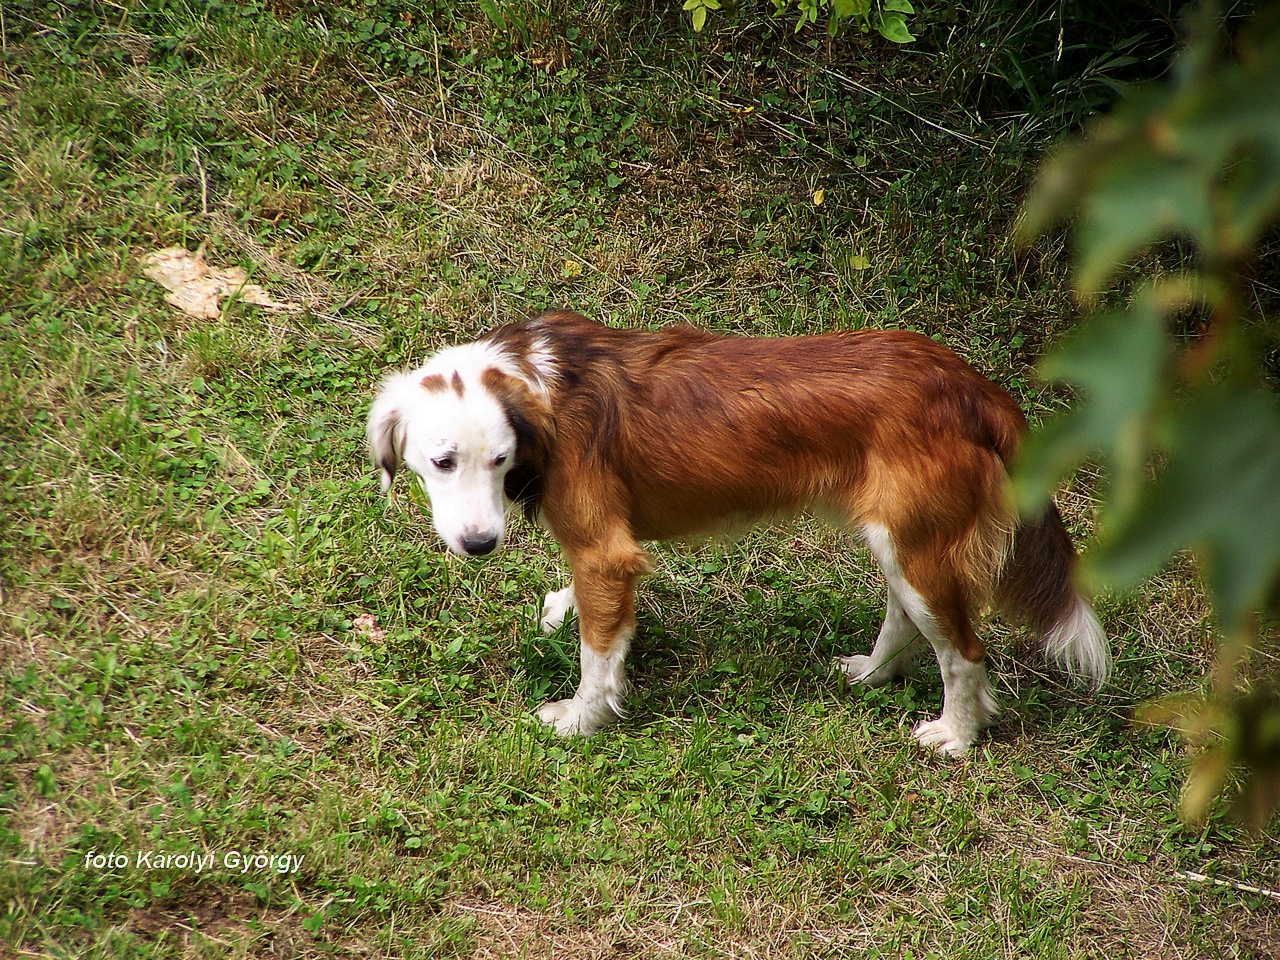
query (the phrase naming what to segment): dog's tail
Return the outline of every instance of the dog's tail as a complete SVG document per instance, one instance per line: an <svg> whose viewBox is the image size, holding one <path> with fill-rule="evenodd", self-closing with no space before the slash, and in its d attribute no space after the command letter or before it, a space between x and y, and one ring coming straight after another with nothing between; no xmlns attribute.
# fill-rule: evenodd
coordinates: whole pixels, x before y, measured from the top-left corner
<svg viewBox="0 0 1280 960"><path fill-rule="evenodd" d="M997 582L995 594L996 604L1010 617L1031 627L1040 635L1043 653L1058 663L1073 679L1101 687L1110 673L1112 658L1109 642L1092 606L1075 588L1072 577L1075 560L1075 550L1056 505L1051 504L1037 516L1021 521L1014 532L1012 549Z"/></svg>

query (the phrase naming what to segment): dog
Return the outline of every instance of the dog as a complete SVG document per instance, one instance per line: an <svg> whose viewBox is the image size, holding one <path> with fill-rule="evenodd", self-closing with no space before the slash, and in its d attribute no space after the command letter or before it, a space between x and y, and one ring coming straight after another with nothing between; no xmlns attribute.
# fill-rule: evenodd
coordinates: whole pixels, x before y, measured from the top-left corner
<svg viewBox="0 0 1280 960"><path fill-rule="evenodd" d="M537 715L561 735L591 735L624 714L625 659L635 631L634 586L651 566L641 542L693 539L808 512L865 538L888 583L886 616L870 655L841 657L837 665L851 680L875 687L904 674L921 635L936 654L944 685L942 715L914 728L918 742L943 754L962 757L998 711L973 619L990 605L1038 632L1043 649L1073 677L1101 686L1111 667L1110 646L1092 606L1072 585L1075 550L1055 505L1021 520L1012 505L1007 470L1028 428L1014 399L945 346L915 332L866 330L784 338L720 335L685 327L640 332L617 329L559 310L499 328L476 342L441 350L418 369L386 378L371 408L366 436L386 494L401 463L419 477L431 502L434 527L450 551L474 557L502 546L508 508L515 504L558 539L572 571L572 582L545 598L541 626L550 633L576 611L580 630L581 678L574 697L544 704Z"/></svg>

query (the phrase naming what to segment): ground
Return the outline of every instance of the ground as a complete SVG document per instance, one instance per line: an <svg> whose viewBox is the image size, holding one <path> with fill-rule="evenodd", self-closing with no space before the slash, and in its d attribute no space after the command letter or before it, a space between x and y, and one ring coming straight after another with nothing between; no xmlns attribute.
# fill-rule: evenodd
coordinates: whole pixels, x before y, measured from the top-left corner
<svg viewBox="0 0 1280 960"><path fill-rule="evenodd" d="M628 718L593 740L560 740L532 719L535 705L572 689L578 656L571 627L545 638L537 626L543 595L564 583L554 544L521 523L508 550L482 562L446 556L405 479L385 501L363 450L363 419L379 377L443 345L548 307L568 306L620 326L691 325L760 334L907 326L944 339L1040 418L1068 401L1036 381L1030 365L1077 320L1061 240L1019 251L1009 229L1046 139L1039 114L979 118L937 81L947 64L857 38L840 46L716 24L698 39L671 13L565 5L516 25L393 4L61 6L18 2L6 11L0 65L0 942L16 956L145 957L1270 957L1280 951L1278 832L1249 835L1220 808L1197 830L1178 821L1178 792L1191 757L1177 736L1134 720L1152 698L1203 686L1213 646L1209 615L1191 568L1181 561L1133 594L1098 598L1118 658L1115 678L1100 694L1066 686L1009 627L987 623L1002 718L963 762L920 751L910 729L940 707L937 671L880 690L848 688L831 668L835 655L870 649L885 588L865 549L810 522L691 549L657 548L657 574L642 587ZM146 253L171 246L199 249L213 266L241 266L289 311L226 302L216 319L184 316L141 271ZM1097 471L1085 471L1059 497L1074 533L1087 542ZM296 874L225 866L233 851L301 856ZM209 870L137 866L146 852L216 854ZM130 858L122 869L93 864L108 852Z"/></svg>

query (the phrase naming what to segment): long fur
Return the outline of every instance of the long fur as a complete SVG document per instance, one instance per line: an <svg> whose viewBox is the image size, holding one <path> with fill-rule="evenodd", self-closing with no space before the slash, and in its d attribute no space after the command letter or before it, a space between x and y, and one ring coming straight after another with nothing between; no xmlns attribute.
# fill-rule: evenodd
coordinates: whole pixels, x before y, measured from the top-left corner
<svg viewBox="0 0 1280 960"><path fill-rule="evenodd" d="M500 328L472 347L493 362L478 375L480 386L501 406L517 444L515 462L501 479L508 498L552 531L574 570L573 596L593 670L628 642L634 627L633 586L649 565L641 542L693 537L810 510L847 529L866 532L907 617L935 649L948 683L943 717L919 738L949 753L962 753L995 711L972 618L992 603L1039 631L1047 652L1074 674L1101 684L1111 663L1106 639L1092 610L1071 584L1074 550L1056 509L1021 523L1010 505L1007 470L1027 427L1013 398L930 338L903 331L868 331L775 339L723 336L687 328L645 332L615 330L568 312L555 312ZM407 442L401 407L384 398L403 390L404 379L391 379L370 419L370 448L388 483ZM563 732L593 732L601 707L594 701L543 714ZM450 379L445 352L411 375ZM585 651L583 687L606 689L616 702L622 680L588 679ZM468 415L461 388L452 418ZM896 628L887 633L899 647L908 635Z"/></svg>

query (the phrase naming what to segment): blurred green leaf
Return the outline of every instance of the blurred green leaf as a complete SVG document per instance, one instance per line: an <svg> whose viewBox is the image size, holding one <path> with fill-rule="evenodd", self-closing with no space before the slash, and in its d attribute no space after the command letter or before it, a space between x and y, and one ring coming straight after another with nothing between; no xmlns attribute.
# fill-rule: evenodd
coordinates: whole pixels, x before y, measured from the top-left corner
<svg viewBox="0 0 1280 960"><path fill-rule="evenodd" d="M1239 817L1253 828L1260 828L1273 808L1280 805L1280 691L1266 685L1209 697L1182 695L1158 701L1145 707L1138 716L1141 723L1174 727L1191 743L1201 748L1189 774L1182 800L1183 819L1192 823L1204 823L1214 798L1221 793L1232 768L1241 764L1248 771L1234 809Z"/></svg>
<svg viewBox="0 0 1280 960"><path fill-rule="evenodd" d="M1249 771L1236 806L1237 812L1244 821L1256 829L1261 827L1272 810L1280 806L1280 692L1273 688L1264 688L1253 691L1237 703L1237 758Z"/></svg>
<svg viewBox="0 0 1280 960"><path fill-rule="evenodd" d="M1220 239L1223 254L1237 257L1252 248L1280 209L1280 151L1269 150L1249 157L1239 162L1223 188L1224 207L1230 211ZM1279 86L1276 99L1280 100Z"/></svg>
<svg viewBox="0 0 1280 960"><path fill-rule="evenodd" d="M1138 581L1183 546L1191 546L1202 563L1203 575L1222 623L1232 630L1252 612L1264 607L1272 586L1280 575L1280 405L1274 395L1252 387L1224 386L1199 394L1177 411L1169 427L1169 466L1131 512L1121 516L1107 532L1104 549L1093 556L1092 577L1112 585L1127 586Z"/></svg>
<svg viewBox="0 0 1280 960"><path fill-rule="evenodd" d="M1108 313L1092 320L1040 364L1040 373L1047 379L1071 384L1081 396L1074 409L1053 419L1028 438L1018 462L1014 480L1019 508L1031 513L1049 498L1059 482L1083 459L1101 451L1112 458L1117 495L1124 499L1140 480L1146 459L1146 441L1153 412L1160 398L1169 352L1161 311L1150 293L1140 297L1132 312Z"/></svg>
<svg viewBox="0 0 1280 960"><path fill-rule="evenodd" d="M1081 214L1076 272L1078 289L1095 294L1119 267L1151 242L1173 235L1194 239L1209 260L1247 254L1280 210L1280 33L1273 27L1241 42L1242 60L1215 65L1218 38L1207 32L1193 41L1173 72L1174 82L1134 91L1111 114L1094 122L1084 141L1058 149L1044 165L1025 206L1017 234L1024 243L1074 211Z"/></svg>
<svg viewBox="0 0 1280 960"><path fill-rule="evenodd" d="M1249 686L1240 668L1258 642L1257 614L1280 603L1280 398L1258 378L1257 346L1241 334L1245 266L1280 213L1280 5L1272 4L1232 41L1237 59L1227 59L1215 25L1217 7L1203 4L1192 40L1171 71L1172 81L1133 92L1110 115L1094 122L1085 140L1059 149L1045 164L1023 211L1018 234L1024 243L1070 214L1079 214L1076 278L1078 290L1094 294L1142 247L1173 234L1195 242L1201 268L1179 281L1159 283L1138 297L1128 312L1110 313L1086 326L1041 366L1044 376L1073 384L1082 395L1077 408L1034 433L1025 445L1015 480L1020 507L1034 506L1078 462L1096 450L1109 456L1115 478L1099 513L1099 543L1087 556L1082 572L1096 586L1127 588L1154 571L1178 549L1193 551L1221 628L1213 694L1167 699L1144 710L1144 722L1172 724L1201 749L1188 776L1182 802L1183 819L1202 823L1239 766L1245 770L1236 813L1257 828L1280 803L1280 696L1273 683ZM1172 341L1164 331L1164 316L1191 304L1207 307L1205 335L1171 364ZM1163 465L1154 483L1144 482L1154 460Z"/></svg>
<svg viewBox="0 0 1280 960"><path fill-rule="evenodd" d="M1280 150L1280 65L1280 39L1273 35L1251 49L1251 57L1229 66L1208 82L1198 82L1193 78L1184 84L1173 106L1167 138L1180 152L1211 164L1224 164L1245 144L1265 145L1274 150ZM1252 45L1244 44L1248 52Z"/></svg>
<svg viewBox="0 0 1280 960"><path fill-rule="evenodd" d="M1226 750L1210 747L1196 757L1184 787L1182 802L1183 819L1190 823L1203 823L1207 817L1210 803L1223 789L1230 770L1230 756Z"/></svg>
<svg viewBox="0 0 1280 960"><path fill-rule="evenodd" d="M1083 218L1079 230L1076 282L1080 291L1097 292L1112 273L1139 248L1172 233L1200 239L1211 235L1215 221L1211 207L1214 170L1190 162L1153 155L1148 148L1140 146L1113 157L1098 177L1083 204Z"/></svg>
<svg viewBox="0 0 1280 960"><path fill-rule="evenodd" d="M1091 189L1096 179L1116 155L1133 149L1142 128L1165 107L1169 98L1167 91L1154 87L1138 89L1111 114L1097 119L1091 125L1085 137L1059 145L1049 155L1041 167L1025 202L1017 228L1018 239L1026 244L1076 211Z"/></svg>

